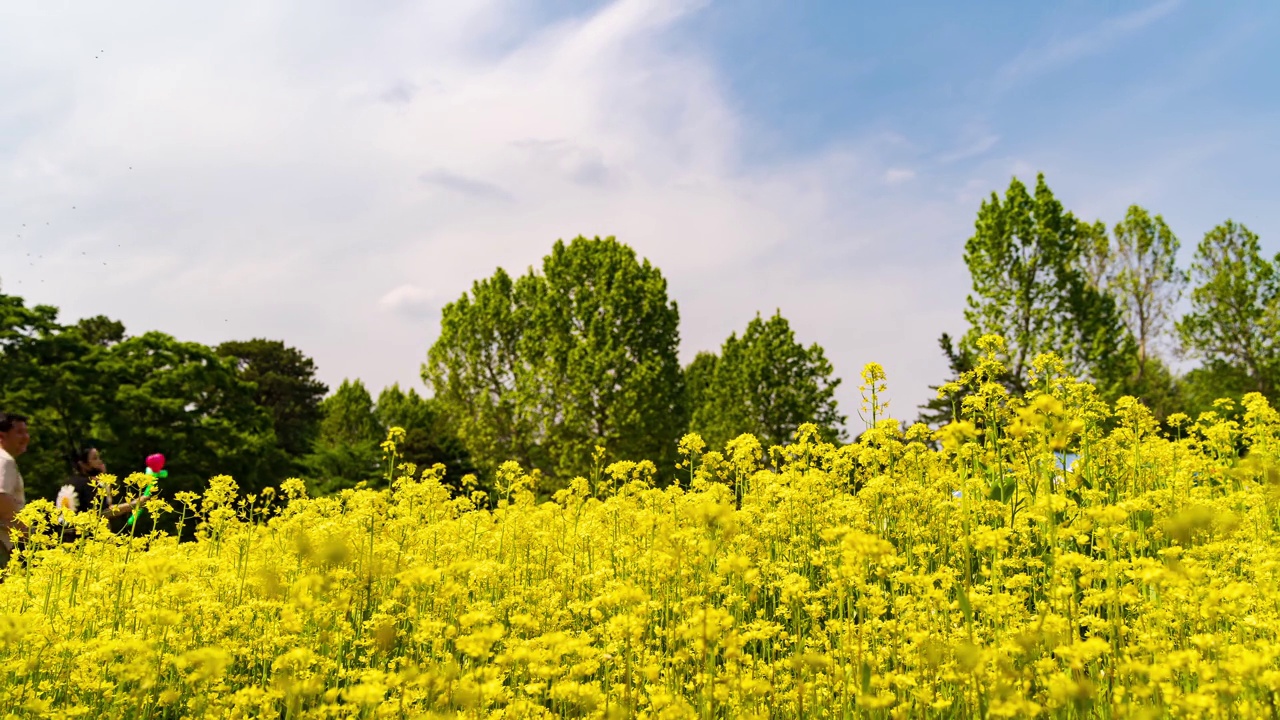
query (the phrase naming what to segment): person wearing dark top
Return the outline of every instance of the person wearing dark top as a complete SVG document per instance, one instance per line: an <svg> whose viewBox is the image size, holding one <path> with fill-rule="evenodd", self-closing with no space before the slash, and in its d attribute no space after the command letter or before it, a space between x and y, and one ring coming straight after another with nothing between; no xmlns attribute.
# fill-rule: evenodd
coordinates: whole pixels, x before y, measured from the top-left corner
<svg viewBox="0 0 1280 720"><path fill-rule="evenodd" d="M89 447L73 451L68 458L72 468L72 474L60 489L55 505L64 512L62 538L68 542L73 541L80 535L70 521L70 517L73 513L92 511L111 520L129 514L146 502L146 498L139 497L127 502L114 503L109 495L101 491L97 478L107 470L97 448Z"/></svg>

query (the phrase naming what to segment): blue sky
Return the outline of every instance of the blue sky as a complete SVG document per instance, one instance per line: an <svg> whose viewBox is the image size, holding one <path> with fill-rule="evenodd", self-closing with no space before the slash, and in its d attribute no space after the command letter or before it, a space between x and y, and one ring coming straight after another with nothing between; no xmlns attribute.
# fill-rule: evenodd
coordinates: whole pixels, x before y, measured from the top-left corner
<svg viewBox="0 0 1280 720"><path fill-rule="evenodd" d="M782 310L803 342L822 343L841 377L843 410L854 417L859 370L871 359L885 364L897 414L909 418L946 371L935 342L941 331L962 332L967 278L960 253L982 198L1040 170L1069 210L1113 225L1132 202L1164 215L1183 242L1186 259L1203 233L1229 216L1258 232L1269 255L1279 250L1280 138L1280 5L1273 3L982 3L905 3L498 0L453 3L247 0L192 7L153 0L122 0L106 8L52 1L0 9L0 267L4 291L60 306L69 318L106 312L137 332L154 329L205 342L263 336L284 339L314 356L326 383L359 376L375 389L395 381L419 386L418 367L437 332L440 308L499 265L517 272L539 261L558 237L615 234L661 267L682 313L682 356L714 348L756 314Z"/></svg>
<svg viewBox="0 0 1280 720"><path fill-rule="evenodd" d="M760 133L759 158L814 152L875 131L907 139L898 157L926 179L947 183L994 159L1018 158L1050 173L1050 182L1066 197L1080 197L1104 212L1142 197L1103 198L1055 179L1054 169L1071 175L1093 173L1130 181L1138 192L1192 206L1152 208L1180 221L1185 240L1230 214L1270 223L1280 110L1280 56L1274 41L1280 28L1280 5L1273 3L984 3L982 12L956 3L877 4L822 2L784 4L751 0L713 5L690 21L685 41L709 40L737 105ZM1170 165L1208 173L1199 177L1157 172Z"/></svg>
<svg viewBox="0 0 1280 720"><path fill-rule="evenodd" d="M776 152L810 152L855 133L877 128L910 136L926 151L943 151L957 143L957 134L980 127L1003 130L1006 141L1018 148L1038 148L1083 131L1122 137L1143 126L1155 130L1154 143L1220 129L1233 116L1275 114L1275 94L1265 91L1276 72L1273 42L1280 7L1274 4L1096 3L985 3L982 12L952 3L866 4L826 2L784 4L749 0L731 4L714 4L692 18L681 38L689 43L710 42L718 66L724 70L737 106L777 140Z"/></svg>

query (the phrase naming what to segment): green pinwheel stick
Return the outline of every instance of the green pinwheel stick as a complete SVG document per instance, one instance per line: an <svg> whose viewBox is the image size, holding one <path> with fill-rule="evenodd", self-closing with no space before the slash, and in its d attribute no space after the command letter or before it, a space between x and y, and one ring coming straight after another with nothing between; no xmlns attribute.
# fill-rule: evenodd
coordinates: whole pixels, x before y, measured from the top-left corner
<svg viewBox="0 0 1280 720"><path fill-rule="evenodd" d="M146 473L152 480L146 487L143 492L143 498L150 497L155 486L155 480L167 477L167 471L163 469L166 460L162 454L157 453L147 457L146 462ZM139 507L135 508L127 523L130 527L135 525L143 510L140 504Z"/></svg>

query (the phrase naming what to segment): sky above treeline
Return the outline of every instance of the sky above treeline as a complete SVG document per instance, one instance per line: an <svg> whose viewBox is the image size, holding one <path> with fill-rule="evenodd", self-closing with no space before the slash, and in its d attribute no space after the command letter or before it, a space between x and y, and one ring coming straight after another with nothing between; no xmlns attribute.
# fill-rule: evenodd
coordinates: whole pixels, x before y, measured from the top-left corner
<svg viewBox="0 0 1280 720"><path fill-rule="evenodd" d="M153 329L205 343L260 337L284 340L314 357L327 384L359 376L375 391L393 382L420 388L419 367L438 332L440 309L499 266L521 274L561 238L614 235L662 268L681 313L682 360L719 345L756 315L782 310L803 343L820 342L845 382L838 397L855 430L859 371L868 360L885 365L895 415L910 419L948 370L936 344L941 332L961 333L968 276L961 256L981 200L1016 175L1031 184L1038 170L1070 211L1112 225L1133 202L1163 215L1184 244L1184 263L1206 230L1230 217L1259 233L1268 256L1280 249L1280 44L1280 3L1105 2L893 3L648 0L419 2L229 0L197 4L134 0L98 4L48 1L0 6L0 290L61 308L66 320L102 313L121 320L133 334Z"/></svg>

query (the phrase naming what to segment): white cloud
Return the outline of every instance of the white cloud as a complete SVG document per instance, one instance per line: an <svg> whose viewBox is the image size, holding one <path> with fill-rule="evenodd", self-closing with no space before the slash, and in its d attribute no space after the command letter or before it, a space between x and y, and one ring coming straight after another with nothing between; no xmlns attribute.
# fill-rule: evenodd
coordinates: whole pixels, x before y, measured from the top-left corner
<svg viewBox="0 0 1280 720"><path fill-rule="evenodd" d="M890 168L885 173L885 182L891 185L895 185L907 182L915 178L916 174L914 170L903 168Z"/></svg>
<svg viewBox="0 0 1280 720"><path fill-rule="evenodd" d="M406 315L411 318L419 319L426 316L430 313L440 311L442 305L437 302L437 297L426 289L418 285L407 283L398 286L383 295L379 302L380 306L387 310Z"/></svg>
<svg viewBox="0 0 1280 720"><path fill-rule="evenodd" d="M531 5L515 0L474 3L272 3L238 0L207 7L132 0L97 9L28 5L0 30L0 215L38 229L0 243L4 290L59 305L69 317L106 312L137 331L155 328L203 342L258 336L282 338L314 356L327 383L358 375L373 387L412 380L438 330L438 309L500 266L516 274L539 262L557 238L614 234L661 267L680 306L684 355L715 347L757 313L781 307L803 342L821 342L845 382L840 399L852 412L860 367L870 359L884 363L904 417L946 370L934 340L943 329L959 330L960 248L973 211L949 190L924 185L895 162L902 143L876 136L765 167L743 165L747 133L710 61L662 42L667 32L702 3L671 0L620 0L591 15L540 26L530 24ZM58 262L18 263L34 247L60 254Z"/></svg>

